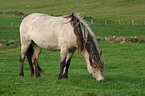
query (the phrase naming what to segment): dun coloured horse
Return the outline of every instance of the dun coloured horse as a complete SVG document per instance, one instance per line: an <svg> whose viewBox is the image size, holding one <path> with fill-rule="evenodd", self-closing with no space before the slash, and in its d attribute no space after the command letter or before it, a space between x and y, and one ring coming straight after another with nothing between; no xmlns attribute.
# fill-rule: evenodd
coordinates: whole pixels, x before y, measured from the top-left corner
<svg viewBox="0 0 145 96"><path fill-rule="evenodd" d="M68 15L59 17L55 17L39 13L33 13L24 18L20 26L20 33L21 45L20 66L20 71L19 76L24 76L23 70L23 66L25 55L26 55L29 62L31 71L31 75L35 75L35 77L39 77L40 75L41 69L38 64L38 57L40 53L42 48L44 48L50 50L60 50L61 54L60 73L59 71L58 79L67 78L68 76L68 71L72 56L77 48L83 55L87 63L87 68L90 74L98 81L104 81L103 70L104 72L104 62L101 56L102 51L101 53L99 51L96 38L94 34L88 26L82 19L78 14L72 13Z"/></svg>

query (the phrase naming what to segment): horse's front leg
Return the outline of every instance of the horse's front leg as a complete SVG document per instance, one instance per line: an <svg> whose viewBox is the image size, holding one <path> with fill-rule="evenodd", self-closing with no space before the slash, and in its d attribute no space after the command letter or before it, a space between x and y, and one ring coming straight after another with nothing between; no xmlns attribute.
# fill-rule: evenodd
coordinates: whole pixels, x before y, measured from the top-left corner
<svg viewBox="0 0 145 96"><path fill-rule="evenodd" d="M65 67L64 66L63 78L67 78L68 76L68 71L70 64L72 56L74 53L76 49L74 49L72 50L67 53L67 57Z"/></svg>
<svg viewBox="0 0 145 96"><path fill-rule="evenodd" d="M60 72L58 76L58 80L62 79L63 78L62 73L63 75L63 70L66 64L66 60L67 52L68 52L67 48L63 48L62 50L61 48L61 59L60 68Z"/></svg>

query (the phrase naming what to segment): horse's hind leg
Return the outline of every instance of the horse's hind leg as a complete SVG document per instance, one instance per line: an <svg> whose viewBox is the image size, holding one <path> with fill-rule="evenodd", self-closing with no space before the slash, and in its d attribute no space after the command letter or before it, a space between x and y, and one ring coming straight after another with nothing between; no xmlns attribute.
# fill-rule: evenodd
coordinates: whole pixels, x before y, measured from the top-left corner
<svg viewBox="0 0 145 96"><path fill-rule="evenodd" d="M20 71L19 75L22 76L24 76L23 69L23 65L25 57L25 55L31 43L31 41L27 41L29 42L22 42L21 49L20 62Z"/></svg>
<svg viewBox="0 0 145 96"><path fill-rule="evenodd" d="M32 45L33 44L31 44L28 49L26 54L30 67L31 72L31 76L35 75L34 74L34 71L32 63L32 59L33 51L34 51Z"/></svg>
<svg viewBox="0 0 145 96"><path fill-rule="evenodd" d="M35 75L34 74L34 70L32 62L32 58L33 52L34 51L33 48L32 44L31 44L28 49L26 55L30 66L31 72L31 76ZM38 63L37 62L39 72L42 72L42 69L40 68Z"/></svg>
<svg viewBox="0 0 145 96"><path fill-rule="evenodd" d="M66 78L68 77L68 71L70 64L72 56L74 53L76 49L72 50L67 53L67 58L65 62L66 62L66 64L64 68L63 77Z"/></svg>
<svg viewBox="0 0 145 96"><path fill-rule="evenodd" d="M40 77L40 72L38 71L41 71L39 66L38 63L38 58L41 51L41 48L37 47L34 43L33 46L33 48L34 50L32 58L32 63L34 71L35 78L36 77Z"/></svg>

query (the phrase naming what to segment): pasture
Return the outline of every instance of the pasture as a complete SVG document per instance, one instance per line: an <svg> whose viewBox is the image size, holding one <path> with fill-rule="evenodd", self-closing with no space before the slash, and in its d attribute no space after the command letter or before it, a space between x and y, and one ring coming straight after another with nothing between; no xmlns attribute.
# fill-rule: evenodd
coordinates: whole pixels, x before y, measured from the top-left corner
<svg viewBox="0 0 145 96"><path fill-rule="evenodd" d="M0 86L0 94L3 96L8 95L12 95L16 96L20 95L31 96L40 96L38 95L45 96L61 96L59 95L66 96L101 96L111 95L114 96L122 96L127 95L142 96L145 94L144 89L145 91L144 84L145 84L144 79L144 62L145 64L144 58L144 54L145 50L143 50L144 46L144 44L129 44L123 43L125 44L113 43L101 43L99 44L100 48L104 51L103 57L105 61L106 65L105 66L105 74L104 72L106 82L96 82L88 72L87 69L85 60L82 56L82 55L77 56L77 54L73 55L72 61L69 72L69 78L67 79L57 80L57 76L59 72L59 65L60 59L59 52L54 52L46 50L43 50L40 56L39 62L44 71L41 78L36 78L30 77L30 71L27 60L25 60L24 69L25 77L19 77L18 72L19 74L19 58L20 48L16 46L14 47L7 47L1 48L0 55L1 60L0 65L0 81L1 79Z"/></svg>
<svg viewBox="0 0 145 96"><path fill-rule="evenodd" d="M44 71L41 76L41 78L30 77L30 70L27 59L25 59L24 66L24 77L19 77L19 69L20 65L19 61L20 51L20 46L6 46L0 47L0 95L3 96L40 96L103 96L145 96L145 59L145 43L110 43L98 42L99 49L103 51L103 58L105 62L105 69L104 76L106 82L98 82L91 76L87 70L87 65L84 58L80 53L78 56L77 51L73 56L69 71L69 76L67 79L57 80L58 72L59 74L60 58L60 53L57 51L50 51L43 49L39 57L39 64ZM86 0L81 0L80 3L76 0L72 1L68 1L64 3L54 0L50 0L48 4L46 0L37 1L31 0L24 0L23 3L18 0L13 1L7 0L8 1L2 0L1 4L4 6L0 6L1 10L0 11L5 12L2 14L0 14L0 40L19 40L19 25L22 20L19 15L14 15L16 16L12 18L13 14L6 14L6 12L11 11L17 10L25 13L25 16L30 13L35 12L40 12L56 16L68 14L70 11L83 12L84 16L91 17L99 23L92 25L89 23L90 19L86 19L95 35L104 37L115 36L133 37L136 36L141 38L145 38L145 25L143 24L144 16L144 12L143 8L145 8L143 0L109 0L108 2L104 0L96 0L99 2L95 2L95 0L85 1ZM104 25L104 19L110 20L111 24ZM126 23L118 24L119 17ZM133 18L136 22L135 26L130 24L131 21ZM96 8L96 9L91 10L92 8ZM85 4L87 6L81 6ZM13 27L11 25L13 21ZM64 12L61 10L65 10ZM97 8L96 7L97 3Z"/></svg>

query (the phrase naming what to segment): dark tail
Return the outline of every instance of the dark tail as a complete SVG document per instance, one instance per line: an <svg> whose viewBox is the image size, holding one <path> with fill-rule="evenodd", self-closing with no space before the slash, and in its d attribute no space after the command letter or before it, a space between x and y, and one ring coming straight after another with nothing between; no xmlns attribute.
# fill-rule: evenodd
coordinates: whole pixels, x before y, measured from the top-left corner
<svg viewBox="0 0 145 96"><path fill-rule="evenodd" d="M35 75L34 74L34 71L32 63L32 56L34 51L32 45L31 44L29 48L28 49L28 50L26 54L30 67L31 72L31 76ZM39 72L43 72L39 65L38 63L38 68Z"/></svg>

